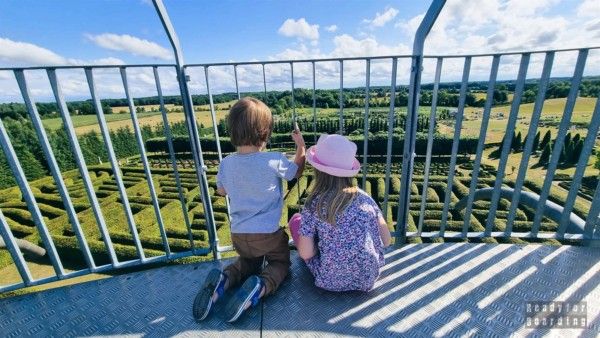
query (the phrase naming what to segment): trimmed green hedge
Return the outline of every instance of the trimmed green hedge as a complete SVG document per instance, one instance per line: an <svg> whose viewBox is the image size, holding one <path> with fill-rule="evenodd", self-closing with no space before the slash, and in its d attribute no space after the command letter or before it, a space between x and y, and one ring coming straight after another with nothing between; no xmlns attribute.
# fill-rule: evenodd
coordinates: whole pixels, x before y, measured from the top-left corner
<svg viewBox="0 0 600 338"><path fill-rule="evenodd" d="M387 155L387 142L388 138L387 134L376 134L369 137L368 148L369 155ZM446 136L436 135L433 142L432 149L432 155L450 155L452 147L453 138ZM147 139L145 145L147 152L168 152L168 144L165 137ZM475 153L478 141L478 138L466 138L464 137L460 139L458 153ZM189 140L186 136L176 136L172 137L175 153L191 152ZM416 141L416 154L421 155L426 154L427 144L427 135L418 134ZM402 154L404 141L402 136L394 134L392 142L392 154ZM202 151L213 152L217 152L216 139L202 138L201 143ZM292 142L290 134L271 134L270 144L287 143ZM227 153L236 151L231 143L229 137L220 137L221 151ZM351 135L347 137L352 141L357 144L358 150L358 155L362 155L364 137L361 135ZM306 140L313 140L313 134L309 132L303 133Z"/></svg>
<svg viewBox="0 0 600 338"><path fill-rule="evenodd" d="M13 208L3 208L2 211L5 217L9 218L13 220L18 223L26 226L35 227L35 224L33 220L32 216L28 210Z"/></svg>

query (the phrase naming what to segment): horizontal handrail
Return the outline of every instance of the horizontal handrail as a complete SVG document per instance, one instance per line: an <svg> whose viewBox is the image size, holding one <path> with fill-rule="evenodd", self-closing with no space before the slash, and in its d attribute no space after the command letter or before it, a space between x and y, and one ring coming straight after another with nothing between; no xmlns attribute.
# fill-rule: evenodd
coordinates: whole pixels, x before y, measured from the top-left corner
<svg viewBox="0 0 600 338"><path fill-rule="evenodd" d="M141 68L164 67L177 67L173 64L108 64L110 65L104 64L97 65L91 64L84 64L82 65L57 65L35 66L13 67L0 67L0 71L28 70L47 70L70 69L83 69L90 68L94 69L109 68L113 68L117 69L125 67L128 68Z"/></svg>
<svg viewBox="0 0 600 338"><path fill-rule="evenodd" d="M192 63L184 64L182 68L193 67L208 67L231 66L256 65L301 63L324 62L357 61L393 59L412 59L415 55L410 54L400 54L396 55L364 56L342 57L318 58L275 60L249 61L215 62L213 63ZM91 64L77 65L46 65L34 66L12 67L0 67L0 71L29 70L66 69L99 68L122 68L120 67L135 68L170 67L176 68L176 64L164 64L159 63L155 64L108 64L95 65ZM600 49L600 45L588 47L559 49L548 49L498 52L490 53L458 54L437 54L423 55L422 57L426 59L433 59L442 58L447 59L451 58L480 57L489 57L528 54L541 54L551 52L563 52L578 51L582 49L594 50Z"/></svg>

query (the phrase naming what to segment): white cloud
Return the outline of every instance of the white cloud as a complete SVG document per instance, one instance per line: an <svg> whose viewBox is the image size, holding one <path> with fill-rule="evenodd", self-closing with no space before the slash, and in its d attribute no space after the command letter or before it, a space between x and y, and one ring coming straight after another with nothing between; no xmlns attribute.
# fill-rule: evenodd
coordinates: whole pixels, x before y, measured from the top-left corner
<svg viewBox="0 0 600 338"><path fill-rule="evenodd" d="M278 34L288 37L295 37L303 39L315 40L319 39L319 25L315 24L311 25L303 18L297 20L291 19L287 19L278 30Z"/></svg>
<svg viewBox="0 0 600 338"><path fill-rule="evenodd" d="M577 11L577 16L582 17L595 17L597 18L600 14L600 1L596 0L585 0L578 6Z"/></svg>
<svg viewBox="0 0 600 338"><path fill-rule="evenodd" d="M69 63L67 59L48 49L26 42L15 41L5 38L0 38L0 61L16 66L19 65L64 65Z"/></svg>
<svg viewBox="0 0 600 338"><path fill-rule="evenodd" d="M357 39L347 34L343 34L335 37L333 41L335 47L331 55L332 56L340 57L361 56L392 55L407 53L411 53L407 46L400 44L397 46L389 46L378 43L375 38L369 37L362 39Z"/></svg>
<svg viewBox="0 0 600 338"><path fill-rule="evenodd" d="M389 8L388 8L382 13L377 12L375 17L370 20L368 19L362 20L366 23L372 26L373 27L381 27L385 25L385 24L395 18L396 16L399 12L397 9L391 7Z"/></svg>
<svg viewBox="0 0 600 338"><path fill-rule="evenodd" d="M126 34L121 35L108 33L96 35L86 34L86 38L102 48L118 51L124 51L139 56L143 56L165 60L172 60L173 56L170 51L154 42Z"/></svg>
<svg viewBox="0 0 600 338"><path fill-rule="evenodd" d="M337 31L338 27L339 26L335 25L336 24L328 26L324 29L329 32L333 32Z"/></svg>
<svg viewBox="0 0 600 338"><path fill-rule="evenodd" d="M117 58L112 57L108 57L106 58L102 58L93 60L90 62L78 62L78 64L82 65L87 63L91 63L97 65L123 65L126 63L122 60Z"/></svg>

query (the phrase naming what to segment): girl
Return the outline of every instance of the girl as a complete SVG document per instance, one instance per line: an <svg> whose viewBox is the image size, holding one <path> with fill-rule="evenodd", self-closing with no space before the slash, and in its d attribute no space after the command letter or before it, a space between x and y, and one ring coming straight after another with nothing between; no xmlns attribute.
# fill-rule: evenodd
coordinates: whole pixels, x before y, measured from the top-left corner
<svg viewBox="0 0 600 338"><path fill-rule="evenodd" d="M389 246L392 238L377 203L362 190L352 185L352 177L358 173L361 164L355 158L357 146L341 135L322 135L315 146L308 149L306 156L307 161L313 165L315 174L314 187L307 199L302 213L293 216L289 224L293 239L301 256L314 276L316 286L330 291L371 290L379 275L379 270L384 264L383 248Z"/></svg>

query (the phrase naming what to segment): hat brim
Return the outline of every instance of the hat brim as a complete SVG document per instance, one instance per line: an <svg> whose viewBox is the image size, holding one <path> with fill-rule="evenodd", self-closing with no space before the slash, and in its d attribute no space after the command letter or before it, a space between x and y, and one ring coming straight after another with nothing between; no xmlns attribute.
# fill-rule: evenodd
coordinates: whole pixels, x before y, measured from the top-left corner
<svg viewBox="0 0 600 338"><path fill-rule="evenodd" d="M316 169L320 171L324 172L330 175L338 177L352 177L356 175L360 170L360 163L355 157L353 162L352 169L346 169L328 166L320 162L315 156L316 146L311 146L308 150L306 156L307 161Z"/></svg>

